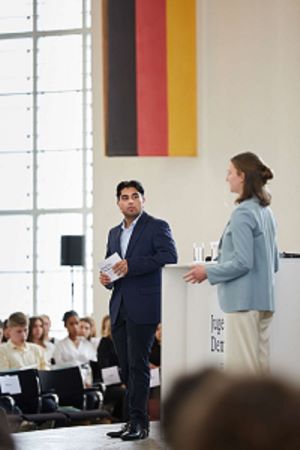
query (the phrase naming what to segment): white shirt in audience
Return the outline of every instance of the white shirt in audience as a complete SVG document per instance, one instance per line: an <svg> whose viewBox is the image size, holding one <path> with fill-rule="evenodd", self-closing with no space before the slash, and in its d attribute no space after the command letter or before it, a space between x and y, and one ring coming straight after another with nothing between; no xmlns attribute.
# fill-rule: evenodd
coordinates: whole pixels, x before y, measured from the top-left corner
<svg viewBox="0 0 300 450"><path fill-rule="evenodd" d="M50 368L51 362L52 357L53 359L53 355L55 348L55 344L49 341L44 341L45 349L44 348L45 354L45 358L48 365Z"/></svg>
<svg viewBox="0 0 300 450"><path fill-rule="evenodd" d="M67 337L55 344L55 348L53 353L53 357L57 366L62 365L79 365L87 363L91 360L97 360L96 352L93 344L84 338L80 338L79 344L78 348L69 337Z"/></svg>

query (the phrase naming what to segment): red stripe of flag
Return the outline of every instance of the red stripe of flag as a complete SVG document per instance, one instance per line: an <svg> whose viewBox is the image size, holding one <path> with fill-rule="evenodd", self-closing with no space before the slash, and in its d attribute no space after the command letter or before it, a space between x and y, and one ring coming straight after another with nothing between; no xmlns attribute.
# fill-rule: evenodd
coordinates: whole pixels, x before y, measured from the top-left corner
<svg viewBox="0 0 300 450"><path fill-rule="evenodd" d="M166 38L166 0L136 0L136 59L137 105L137 148L138 155L145 156L166 156L168 152L167 109L167 77Z"/></svg>

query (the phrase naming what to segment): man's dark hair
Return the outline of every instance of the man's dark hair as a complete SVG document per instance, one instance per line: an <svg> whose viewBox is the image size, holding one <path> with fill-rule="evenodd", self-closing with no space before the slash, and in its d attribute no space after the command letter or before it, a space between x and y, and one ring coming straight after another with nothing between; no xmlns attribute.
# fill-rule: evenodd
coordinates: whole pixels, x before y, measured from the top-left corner
<svg viewBox="0 0 300 450"><path fill-rule="evenodd" d="M144 195L144 189L142 185L139 181L135 180L131 180L129 181L122 181L117 185L116 192L117 199L118 199L119 201L122 190L126 188L135 188L143 197Z"/></svg>

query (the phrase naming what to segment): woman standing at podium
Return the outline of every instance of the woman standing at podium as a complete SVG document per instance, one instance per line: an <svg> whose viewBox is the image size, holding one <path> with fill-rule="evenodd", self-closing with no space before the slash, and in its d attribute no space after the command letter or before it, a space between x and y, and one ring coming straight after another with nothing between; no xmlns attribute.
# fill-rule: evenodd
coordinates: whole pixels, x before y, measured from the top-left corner
<svg viewBox="0 0 300 450"><path fill-rule="evenodd" d="M236 202L238 206L234 210L220 240L218 260L217 264L194 266L184 277L186 281L193 283L199 283L207 279L213 285L218 283L218 296L221 308L225 314L225 346L224 361L226 369L256 373L268 371L269 349L269 329L274 311L274 275L278 268L278 254L276 240L276 227L274 217L270 207L271 197L265 187L267 181L273 179L273 173L261 160L258 156L250 152L246 152L234 156L230 161L226 180L229 184L231 192L238 194Z"/></svg>

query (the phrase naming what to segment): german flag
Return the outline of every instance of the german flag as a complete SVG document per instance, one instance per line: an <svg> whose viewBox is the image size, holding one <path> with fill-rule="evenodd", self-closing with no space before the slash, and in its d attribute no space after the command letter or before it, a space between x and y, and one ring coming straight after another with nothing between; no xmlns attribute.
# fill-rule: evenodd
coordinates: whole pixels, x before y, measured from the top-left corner
<svg viewBox="0 0 300 450"><path fill-rule="evenodd" d="M197 156L197 137L196 112L197 108L196 87L196 0L105 0L103 4L104 46L105 138L107 156Z"/></svg>

